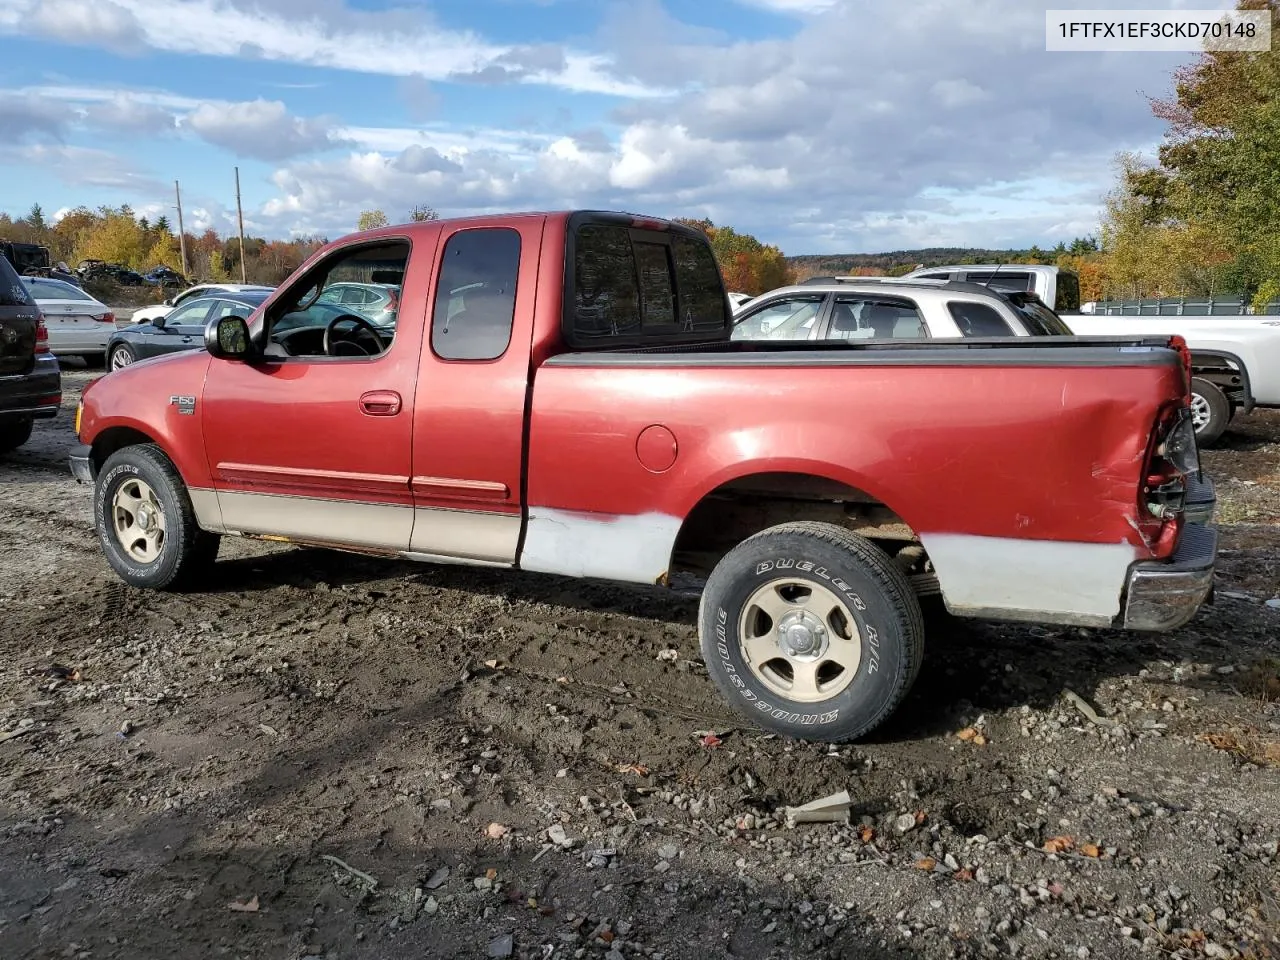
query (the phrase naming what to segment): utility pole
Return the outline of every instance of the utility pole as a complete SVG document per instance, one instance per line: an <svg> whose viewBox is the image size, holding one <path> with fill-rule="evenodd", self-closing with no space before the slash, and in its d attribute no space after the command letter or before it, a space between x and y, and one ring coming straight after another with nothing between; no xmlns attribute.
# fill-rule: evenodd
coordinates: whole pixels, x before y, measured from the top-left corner
<svg viewBox="0 0 1280 960"><path fill-rule="evenodd" d="M236 194L239 230L239 239L240 261L242 280L242 284L247 284L247 279L244 244L244 231L238 166L235 166L235 172Z"/></svg>
<svg viewBox="0 0 1280 960"><path fill-rule="evenodd" d="M177 208L177 214L179 226L179 236L180 252L182 271L184 278L189 276L188 271L188 266L182 210L179 182L175 179L175 192Z"/></svg>

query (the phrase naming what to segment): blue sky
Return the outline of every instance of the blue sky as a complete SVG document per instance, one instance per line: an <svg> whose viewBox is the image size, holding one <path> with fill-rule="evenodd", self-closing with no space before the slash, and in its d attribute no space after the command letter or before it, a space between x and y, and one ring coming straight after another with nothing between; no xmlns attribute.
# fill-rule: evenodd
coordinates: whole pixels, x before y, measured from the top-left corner
<svg viewBox="0 0 1280 960"><path fill-rule="evenodd" d="M188 228L234 229L234 166L240 168L247 229L258 236L340 235L353 229L360 210L378 207L400 221L416 203L434 206L444 214L592 206L671 216L710 216L797 253L880 250L931 245L1030 245L1093 232L1117 150L1150 151L1162 135L1145 98L1166 93L1178 55L1045 53L1044 6L1022 0L625 0L0 0L0 209L18 215L38 201L49 214L72 206L128 203L141 213L172 215L173 180L181 180ZM1119 6L1095 0L1075 6Z"/></svg>

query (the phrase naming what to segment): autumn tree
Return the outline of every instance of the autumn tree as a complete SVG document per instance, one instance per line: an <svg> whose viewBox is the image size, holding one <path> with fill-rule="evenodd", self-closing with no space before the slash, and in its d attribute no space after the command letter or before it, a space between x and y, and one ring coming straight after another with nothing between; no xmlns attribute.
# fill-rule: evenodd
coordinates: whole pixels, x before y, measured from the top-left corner
<svg viewBox="0 0 1280 960"><path fill-rule="evenodd" d="M409 215L410 222L421 222L432 221L440 219L440 215L434 208L424 205L415 205L412 209Z"/></svg>
<svg viewBox="0 0 1280 960"><path fill-rule="evenodd" d="M154 241L145 258L148 267L165 266L179 273L183 271L179 247L175 238L170 233L163 233Z"/></svg>
<svg viewBox="0 0 1280 960"><path fill-rule="evenodd" d="M1260 51L1211 51L1176 73L1171 97L1153 101L1153 113L1169 125L1155 166L1126 162L1108 208L1103 240L1110 271L1122 285L1151 292L1219 292L1228 287L1252 299L1256 308L1280 294L1280 180L1274 172L1280 168L1280 61L1272 50ZM1273 33L1280 30L1278 0L1240 0L1237 8L1270 11Z"/></svg>
<svg viewBox="0 0 1280 960"><path fill-rule="evenodd" d="M725 285L730 291L747 293L753 296L792 282L794 275L781 250L775 246L765 245L753 236L736 232L733 228L725 226L718 227L710 220L680 219L676 221L699 230L707 235L714 255L720 267Z"/></svg>
<svg viewBox="0 0 1280 960"><path fill-rule="evenodd" d="M73 259L95 259L122 264L132 269L145 269L146 255L151 245L147 234L126 206L116 209L102 207L92 223L77 234Z"/></svg>
<svg viewBox="0 0 1280 960"><path fill-rule="evenodd" d="M358 218L357 231L364 231L384 227L389 225L389 221L385 213L379 209L362 211Z"/></svg>

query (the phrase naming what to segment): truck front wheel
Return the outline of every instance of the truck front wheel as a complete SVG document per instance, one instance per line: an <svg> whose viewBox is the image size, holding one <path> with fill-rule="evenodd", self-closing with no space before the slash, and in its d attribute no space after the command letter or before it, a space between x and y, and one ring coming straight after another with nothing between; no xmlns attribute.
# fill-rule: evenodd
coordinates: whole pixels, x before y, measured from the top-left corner
<svg viewBox="0 0 1280 960"><path fill-rule="evenodd" d="M111 455L100 469L95 486L95 526L105 555L112 568L126 582L137 587L155 589L176 589L190 585L199 573L206 571L216 557L220 537L199 529L188 492L175 466L156 445L144 444L124 447Z"/></svg>
<svg viewBox="0 0 1280 960"><path fill-rule="evenodd" d="M839 742L857 739L880 725L899 706L918 674L923 658L923 621L919 603L909 583L888 556L863 537L828 523L801 522L779 525L752 536L729 552L711 574L700 602L699 623L702 653L713 681L734 708L760 726L781 734L814 741Z"/></svg>

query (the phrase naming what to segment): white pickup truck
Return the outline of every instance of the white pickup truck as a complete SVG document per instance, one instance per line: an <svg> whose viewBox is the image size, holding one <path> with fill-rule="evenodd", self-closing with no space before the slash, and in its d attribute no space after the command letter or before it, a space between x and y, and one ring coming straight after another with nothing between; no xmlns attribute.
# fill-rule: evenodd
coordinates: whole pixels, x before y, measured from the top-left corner
<svg viewBox="0 0 1280 960"><path fill-rule="evenodd" d="M1237 412L1249 413L1255 407L1280 407L1280 317L1246 315L1114 316L1095 315L1080 311L1078 279L1074 273L1054 266L1017 264L982 264L919 268L902 278L982 283L1007 292L1033 292L1046 304L1051 304L1075 335L1108 336L1181 334L1191 349L1193 366L1192 399L1193 422L1200 447L1210 446L1219 438Z"/></svg>

